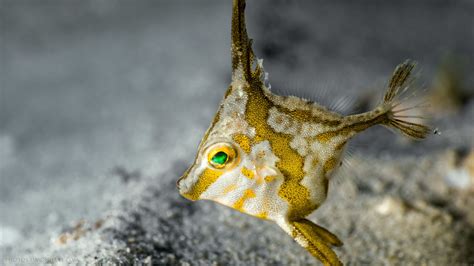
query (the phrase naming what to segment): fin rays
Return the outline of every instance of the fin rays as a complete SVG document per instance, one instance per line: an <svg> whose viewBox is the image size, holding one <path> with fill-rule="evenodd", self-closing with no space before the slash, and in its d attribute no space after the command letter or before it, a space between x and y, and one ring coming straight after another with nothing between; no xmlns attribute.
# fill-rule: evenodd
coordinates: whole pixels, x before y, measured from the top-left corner
<svg viewBox="0 0 474 266"><path fill-rule="evenodd" d="M419 109L426 107L423 101L412 106L399 109L395 109L406 103L408 99L416 95L416 91L407 96L405 95L411 86L407 84L410 79L410 76L416 64L408 60L398 66L397 66L389 82L388 89L386 93L382 104L386 105L388 109L386 114L387 120L383 123L386 125L397 129L407 136L416 139L423 139L430 133L431 128L418 121L412 121L415 119L427 119L420 114L402 113Z"/></svg>
<svg viewBox="0 0 474 266"><path fill-rule="evenodd" d="M387 103L392 102L396 96L402 94L406 92L408 88L407 87L403 88L409 78L412 71L416 65L416 64L408 60L407 60L398 66L397 66L389 82L388 89L384 97L384 102ZM401 88L402 90L401 94L400 92Z"/></svg>
<svg viewBox="0 0 474 266"><path fill-rule="evenodd" d="M297 221L292 222L295 229L297 236L295 237L299 237L308 244L305 247L311 254L321 260L324 265L342 265L336 254L329 246L342 246L343 243L333 234L326 229L306 219L302 219Z"/></svg>

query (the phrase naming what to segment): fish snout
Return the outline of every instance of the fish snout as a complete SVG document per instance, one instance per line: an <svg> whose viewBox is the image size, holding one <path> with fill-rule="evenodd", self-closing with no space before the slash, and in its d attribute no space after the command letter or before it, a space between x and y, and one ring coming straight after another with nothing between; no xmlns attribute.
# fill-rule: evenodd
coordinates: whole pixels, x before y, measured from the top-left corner
<svg viewBox="0 0 474 266"><path fill-rule="evenodd" d="M177 182L176 182L178 190L180 194L180 195L189 200L193 201L198 200L190 195L192 195L192 185L187 182L186 183L186 179L187 175L183 175L183 176L179 178Z"/></svg>

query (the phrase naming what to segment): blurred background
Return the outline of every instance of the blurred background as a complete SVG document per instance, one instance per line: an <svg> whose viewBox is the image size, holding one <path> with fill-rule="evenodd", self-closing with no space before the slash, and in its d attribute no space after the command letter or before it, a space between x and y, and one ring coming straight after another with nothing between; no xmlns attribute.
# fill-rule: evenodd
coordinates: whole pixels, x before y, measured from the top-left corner
<svg viewBox="0 0 474 266"><path fill-rule="evenodd" d="M47 247L50 240L80 219L96 219L116 207L113 202L127 201L129 190L136 190L129 180L152 180L160 193L178 194L170 185L192 161L196 147L213 116L230 80L230 0L170 1L80 0L0 0L0 250L5 256ZM419 143L408 142L381 128L375 128L357 138L351 151L360 158L392 156L393 161L408 155L421 157L449 153L453 158L453 169L471 157L474 140L474 2L466 0L454 1L430 0L404 1L287 1L279 0L249 1L247 9L248 28L257 56L263 59L273 89L281 94L290 94L319 100L330 106L344 98L346 113L368 109L375 104L395 66L408 58L418 61L419 81L428 89L426 95L432 106L429 113L433 124L441 134ZM468 177L447 177L447 184L469 190L473 188L474 165Z"/></svg>

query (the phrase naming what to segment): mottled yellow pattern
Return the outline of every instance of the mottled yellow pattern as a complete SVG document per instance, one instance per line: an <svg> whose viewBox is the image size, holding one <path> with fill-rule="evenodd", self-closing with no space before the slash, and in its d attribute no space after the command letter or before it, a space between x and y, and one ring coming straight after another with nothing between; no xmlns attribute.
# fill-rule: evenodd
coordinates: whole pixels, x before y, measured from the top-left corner
<svg viewBox="0 0 474 266"><path fill-rule="evenodd" d="M241 198L236 201L233 206L234 209L241 211L243 210L243 206L246 201L251 198L253 198L255 197L255 193L253 190L249 189L246 189L244 193Z"/></svg>
<svg viewBox="0 0 474 266"><path fill-rule="evenodd" d="M347 142L356 134L374 125L382 125L398 130L403 134L416 139L423 139L430 131L427 126L407 121L396 109L400 104L399 96L407 86L414 64L407 61L396 68L391 78L383 101L374 110L360 114L344 116L331 111L313 102L293 96L285 97L273 94L263 83L263 62L256 59L251 47L251 42L247 35L244 16L245 0L233 0L232 25L232 81L213 121L200 144L196 158L191 166L177 182L181 194L191 200L205 199L212 200L258 218L271 220L276 223L297 242L325 265L342 265L337 256L331 248L341 246L342 242L331 232L305 218L325 202L331 176L340 165L342 153Z"/></svg>
<svg viewBox="0 0 474 266"><path fill-rule="evenodd" d="M249 137L243 134L235 134L237 135L233 136L233 140L239 145L244 152L249 153L250 153L251 149L251 141Z"/></svg>
<svg viewBox="0 0 474 266"><path fill-rule="evenodd" d="M191 200L198 200L201 194L213 183L224 173L220 171L207 168L204 171L199 177L198 181L188 193L185 193L182 195Z"/></svg>
<svg viewBox="0 0 474 266"><path fill-rule="evenodd" d="M316 136L316 140L322 143L326 143L330 142L331 139L335 137L337 133L335 132L325 132L327 133L323 133Z"/></svg>
<svg viewBox="0 0 474 266"><path fill-rule="evenodd" d="M262 85L259 80L250 85L258 88L254 89L250 86L245 89L249 91L249 99L247 105L246 119L251 126L256 129L256 135L254 141L256 144L260 141L267 140L270 142L273 152L280 160L277 164L278 169L281 171L285 178L285 182L282 185L278 193L280 197L284 198L290 205L289 217L303 217L309 214L316 209L316 205L309 201L309 193L308 189L299 183L303 178L305 174L302 169L304 160L297 152L289 147L289 143L291 140L291 135L287 135L275 132L267 123L262 123L262 121L266 121L268 116L268 111L273 104L269 100L265 95L263 91L259 89Z"/></svg>
<svg viewBox="0 0 474 266"><path fill-rule="evenodd" d="M243 167L241 171L242 174L246 177L250 179L254 179L255 174L254 173L253 171L248 169L249 168Z"/></svg>
<svg viewBox="0 0 474 266"><path fill-rule="evenodd" d="M228 194L228 193L237 189L238 188L237 184L233 184L235 183L231 184L224 188L222 193L224 194Z"/></svg>
<svg viewBox="0 0 474 266"><path fill-rule="evenodd" d="M326 173L332 170L336 167L337 163L337 161L334 157L330 157L325 163L323 167L325 173Z"/></svg>
<svg viewBox="0 0 474 266"><path fill-rule="evenodd" d="M275 180L276 176L267 176L263 179L267 182L271 182Z"/></svg>

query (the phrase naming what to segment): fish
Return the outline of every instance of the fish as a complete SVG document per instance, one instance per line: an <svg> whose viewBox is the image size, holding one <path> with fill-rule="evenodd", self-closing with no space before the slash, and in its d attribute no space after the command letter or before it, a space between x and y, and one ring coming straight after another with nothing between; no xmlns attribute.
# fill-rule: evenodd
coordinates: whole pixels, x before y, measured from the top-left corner
<svg viewBox="0 0 474 266"><path fill-rule="evenodd" d="M431 131L430 127L418 121L412 120L403 112L417 107L405 107L402 97L411 87L412 73L415 66L414 62L408 60L397 66L389 80L383 100L371 111L345 116L309 100L293 96L282 96L272 93L266 84L262 60L256 57L252 49L252 41L248 36L245 21L245 0L233 0L231 30L231 57L232 67L231 82L219 106L216 114L200 143L193 163L179 179L177 185L180 194L191 201L208 200L216 202L255 217L274 222L312 255L325 265L343 265L332 248L342 246L343 242L335 234L306 218L325 202L328 193L329 181L340 166L344 148L352 137L375 125L383 125L413 139L424 139Z"/></svg>

